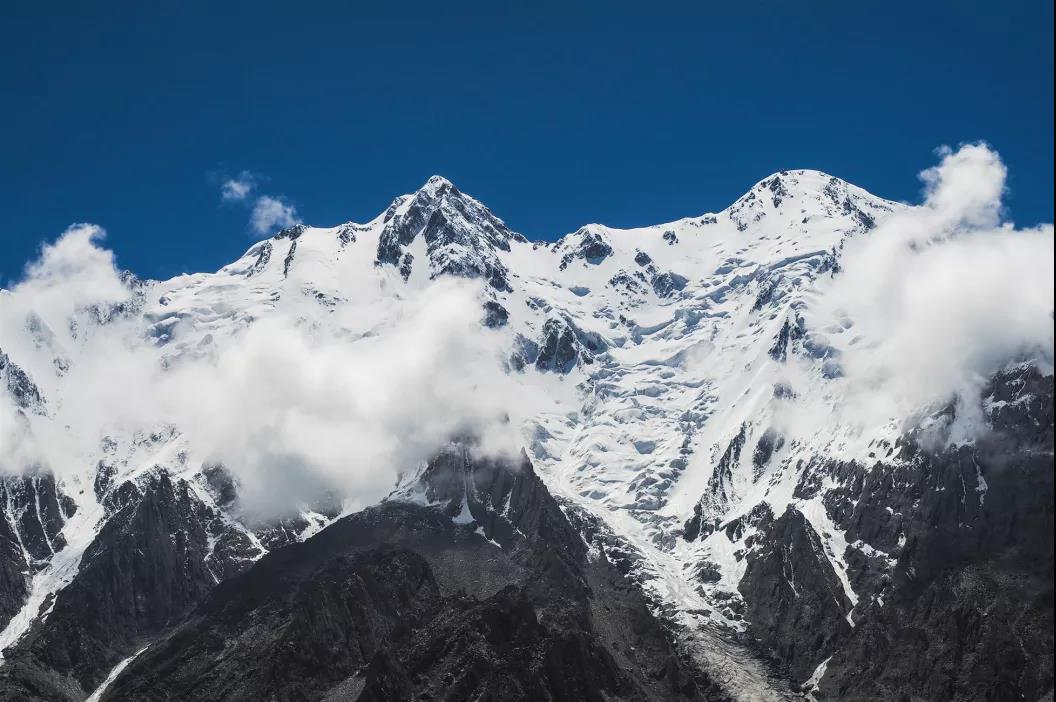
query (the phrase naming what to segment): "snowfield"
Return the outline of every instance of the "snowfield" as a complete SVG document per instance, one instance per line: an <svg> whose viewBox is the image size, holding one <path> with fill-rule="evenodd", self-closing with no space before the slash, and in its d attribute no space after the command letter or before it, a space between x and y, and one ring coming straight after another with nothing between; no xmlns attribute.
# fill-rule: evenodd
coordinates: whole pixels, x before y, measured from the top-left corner
<svg viewBox="0 0 1056 702"><path fill-rule="evenodd" d="M889 218L912 210L820 172L794 169L766 177L725 210L654 226L625 230L590 223L552 243L530 242L444 178L432 177L418 192L398 198L373 221L328 227L298 225L251 246L242 257L214 273L196 273L156 282L123 277L124 301L75 308L71 322L11 304L0 319L22 333L0 337L0 348L39 392L40 402L11 407L3 438L22 442L0 456L10 464L43 441L56 468L55 495L70 498L77 510L49 527L37 491L35 511L11 500L20 465L9 465L7 528L21 540L30 513L43 533L62 536L43 557L21 547L29 584L21 605L0 627L0 650L18 641L74 576L89 546L114 510L109 486L149 479L161 471L186 480L210 521L208 554L235 539L249 562L286 540L305 539L339 515L380 500L402 479L388 499L422 500L412 487L416 465L349 467L363 476L341 476L344 442L328 454L324 446L339 433L349 443L400 425L360 421L375 405L421 404L419 418L445 414L422 438L456 429L481 430L481 418L454 422L476 395L489 408L504 407L515 435L550 490L567 507L599 518L608 535L592 547L628 561L628 572L645 588L658 615L687 632L685 641L716 675L751 696L783 696L765 668L731 642L747 626L741 585L763 516L799 510L818 538L814 548L837 576L844 619L853 628L862 600L848 574L852 554L894 568L893 556L847 534L835 522L825 497L845 486L836 474L819 470L821 462L897 461L894 446L911 417L893 414L851 422L857 391L845 373L843 358L874 339L863 338L852 320L826 317L847 246L870 236ZM250 383L224 393L244 395L247 421L274 398L266 388L296 386L312 397L236 447L253 446L251 467L221 454L242 490L259 477L287 490L293 504L265 505L253 513L222 495L205 473L218 457L213 435L197 425L234 406L208 393L182 423L164 423L155 411L138 413L136 382L196 365L250 369ZM393 365L375 385L314 376L310 343L307 357L242 355L238 364L225 366L225 351L275 319L300 334L351 348L374 349ZM430 365L411 352L451 357L473 341L456 317L435 324L446 331L409 333L440 313L428 300L449 300L436 286L451 278L471 280L469 298L459 292L445 308L470 300L475 327L490 340L479 358L495 360L499 375L483 373L484 361L437 381L450 403L434 406L408 389L406 398L385 396L403 370L420 386L429 382ZM78 365L99 364L99 340L110 338L113 348L131 349L126 388L112 386L99 396L105 410L127 393L129 412L102 420L85 417ZM323 466L282 483L283 466L305 459ZM372 454L378 463L419 454L387 443ZM813 690L826 672L827 657L804 682ZM275 436L285 431L305 437L292 447ZM321 506L304 495L335 498L339 506ZM987 484L981 473L972 489L985 499ZM329 411L338 420L321 426L313 419ZM343 367L338 350L323 367ZM329 385L344 397L319 399ZM796 574L788 572L787 585L796 592ZM404 346L381 346L390 337Z"/></svg>

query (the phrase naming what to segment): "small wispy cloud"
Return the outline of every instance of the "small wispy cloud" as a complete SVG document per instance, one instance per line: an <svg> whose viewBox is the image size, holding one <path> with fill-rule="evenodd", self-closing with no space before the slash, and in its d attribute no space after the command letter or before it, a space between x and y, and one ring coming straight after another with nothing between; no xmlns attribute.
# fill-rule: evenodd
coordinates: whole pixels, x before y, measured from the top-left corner
<svg viewBox="0 0 1056 702"><path fill-rule="evenodd" d="M250 226L255 233L262 235L300 223L294 206L288 203L281 198L264 195L258 198L254 204L250 220Z"/></svg>
<svg viewBox="0 0 1056 702"><path fill-rule="evenodd" d="M238 202L245 201L250 195L257 185L257 178L251 171L243 170L235 177L225 180L221 185L221 196L224 201L233 202Z"/></svg>
<svg viewBox="0 0 1056 702"><path fill-rule="evenodd" d="M260 184L264 179L260 175L244 169L236 176L223 179L220 185L221 200L226 203L238 203L250 208L249 226L254 235L265 236L278 230L300 223L295 207L283 196L260 193Z"/></svg>

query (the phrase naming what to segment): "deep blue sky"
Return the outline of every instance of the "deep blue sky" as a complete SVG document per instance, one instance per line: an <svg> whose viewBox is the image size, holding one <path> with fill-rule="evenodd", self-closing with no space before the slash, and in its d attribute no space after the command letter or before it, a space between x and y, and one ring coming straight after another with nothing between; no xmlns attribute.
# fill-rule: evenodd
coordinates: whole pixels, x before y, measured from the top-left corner
<svg viewBox="0 0 1056 702"><path fill-rule="evenodd" d="M71 222L90 221L106 227L121 265L151 278L216 268L238 256L251 242L245 209L220 203L215 176L247 169L268 176L264 191L287 196L308 223L324 225L370 218L435 172L447 176L529 237L551 239L593 220L617 226L643 225L723 208L759 179L776 170L801 167L824 169L886 197L914 200L920 188L915 173L933 163L935 146L984 139L999 149L1011 172L1010 216L1020 225L1053 219L1053 21L1051 0L993 2L841 2L794 3L597 3L604 11L569 3L482 4L406 3L397 12L380 3L17 3L0 8L0 282L16 276L44 239L53 238Z"/></svg>

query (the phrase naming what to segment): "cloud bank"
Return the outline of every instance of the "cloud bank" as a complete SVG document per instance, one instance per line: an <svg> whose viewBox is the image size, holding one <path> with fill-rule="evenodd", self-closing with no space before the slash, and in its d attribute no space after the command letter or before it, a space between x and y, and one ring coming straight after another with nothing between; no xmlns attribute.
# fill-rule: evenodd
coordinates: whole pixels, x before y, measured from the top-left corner
<svg viewBox="0 0 1056 702"><path fill-rule="evenodd" d="M351 509L376 502L391 490L401 472L413 471L453 436L468 432L480 435L487 453L517 451L514 424L507 419L508 398L518 396L502 366L503 339L482 327L478 288L462 280L444 279L399 300L379 322L376 308L350 306L333 322L334 314L309 322L298 313L302 308L281 307L205 351L171 356L181 339L160 348L143 335L142 321L118 316L102 325L86 323L93 307L125 300L129 297L110 252L100 246L102 231L95 226L72 227L28 268L24 280L0 299L0 338L19 341L3 348L29 373L46 397L49 416L25 420L5 395L0 420L0 467L10 471L42 466L68 477L93 468L103 437L147 436L173 427L179 432L173 447L188 451L187 469L194 470L208 462L222 462L239 483L240 508L250 520L278 517L333 495ZM42 349L26 330L26 318L37 314L51 347ZM72 359L60 379L49 365L52 353ZM179 469L175 448L162 457Z"/></svg>
<svg viewBox="0 0 1056 702"><path fill-rule="evenodd" d="M1053 360L1053 225L1022 229L1002 220L1007 171L998 154L985 144L966 144L957 150L941 149L941 163L919 174L924 184L923 204L896 212L880 222L875 230L848 243L841 259L843 271L822 287L807 315L810 328L836 333L841 365L850 389L848 408L872 421L908 415L926 405L960 397L964 411L979 421L977 396L988 378L1016 359L1035 359L1050 373Z"/></svg>

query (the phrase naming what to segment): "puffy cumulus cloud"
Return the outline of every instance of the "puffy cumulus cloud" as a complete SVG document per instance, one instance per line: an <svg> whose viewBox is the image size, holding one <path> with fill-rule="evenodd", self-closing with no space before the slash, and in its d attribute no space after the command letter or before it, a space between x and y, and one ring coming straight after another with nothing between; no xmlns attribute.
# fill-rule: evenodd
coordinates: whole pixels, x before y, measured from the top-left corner
<svg viewBox="0 0 1056 702"><path fill-rule="evenodd" d="M340 315L324 315L306 322L301 305L282 306L203 351L196 345L174 358L171 350L182 346L180 337L160 348L142 334L142 320L117 318L74 339L69 325L52 324L57 345L76 351L60 379L28 342L21 349L34 379L42 379L50 417L20 417L6 397L6 411L0 418L0 463L12 468L41 465L69 476L91 470L103 436L147 436L163 427L175 427L192 469L211 461L222 462L239 482L240 506L249 519L268 519L311 504L325 494L337 496L351 509L375 502L391 490L400 474L414 471L452 437L466 433L480 435L483 452L511 453L519 450L514 421L508 419L510 397L525 412L528 400L503 370L502 332L484 329L478 287L464 281L442 279L393 303L387 314L379 315L377 306L350 307ZM54 247L81 246L82 264L46 251L27 271L26 280L0 299L0 310L19 309L23 316L35 303L22 295L46 287L75 299L93 279L115 284L112 256L90 236L72 237L67 233ZM3 331L26 338L24 324L15 323ZM176 447L157 461L175 461Z"/></svg>
<svg viewBox="0 0 1056 702"><path fill-rule="evenodd" d="M98 245L105 237L105 230L93 224L77 224L68 228L55 243L43 245L39 258L28 265L23 278L11 291L15 299L30 303L37 313L48 319L66 320L78 306L114 303L127 297L127 291L120 279L112 252Z"/></svg>
<svg viewBox="0 0 1056 702"><path fill-rule="evenodd" d="M129 291L116 267L113 253L99 245L105 237L104 229L92 224L78 224L70 227L54 242L43 246L37 259L28 265L21 280L9 290L0 290L0 352L8 354L11 362L27 373L46 397L57 381L56 371L65 368L69 355L86 342L100 313L129 298ZM12 420L6 424L10 432L26 424L23 420ZM4 393L0 387L0 402ZM0 452L6 448L0 442Z"/></svg>
<svg viewBox="0 0 1056 702"><path fill-rule="evenodd" d="M221 184L221 197L224 202L238 202L245 201L256 187L257 183L257 178L252 172L243 170L235 177L224 180Z"/></svg>
<svg viewBox="0 0 1056 702"><path fill-rule="evenodd" d="M253 232L259 235L266 235L280 229L300 223L295 207L280 197L264 196L258 197L253 207L250 219L250 225Z"/></svg>
<svg viewBox="0 0 1056 702"><path fill-rule="evenodd" d="M824 286L808 312L808 326L831 336L840 358L851 400L845 406L859 419L874 421L907 416L931 404L959 398L965 423L960 430L974 433L979 427L979 393L988 378L1012 361L1032 358L1051 371L1053 359L1053 267L1054 241L1052 224L1021 230L1001 220L1007 170L996 152L984 144L969 144L956 150L942 149L940 163L920 174L925 186L923 204L899 210L880 222L875 230L846 244L841 263L843 271Z"/></svg>
<svg viewBox="0 0 1056 702"><path fill-rule="evenodd" d="M942 158L941 163L922 172L919 177L925 184L925 201L923 211L917 213L917 218L931 218L930 225L942 228L961 225L969 229L976 228L994 227L999 224L1007 171L998 154L985 144L966 144L955 152L948 147L940 147L937 152Z"/></svg>

